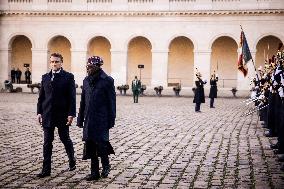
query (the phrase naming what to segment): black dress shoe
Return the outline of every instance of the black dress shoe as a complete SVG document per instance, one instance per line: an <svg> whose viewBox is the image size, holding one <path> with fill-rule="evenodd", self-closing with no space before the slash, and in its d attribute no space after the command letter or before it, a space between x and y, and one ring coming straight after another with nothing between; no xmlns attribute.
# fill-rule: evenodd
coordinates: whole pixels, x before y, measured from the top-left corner
<svg viewBox="0 0 284 189"><path fill-rule="evenodd" d="M98 180L100 179L100 175L98 174L90 174L85 177L85 178L87 181Z"/></svg>
<svg viewBox="0 0 284 189"><path fill-rule="evenodd" d="M271 144L270 147L272 149L278 149L279 147L278 143L274 144Z"/></svg>
<svg viewBox="0 0 284 189"><path fill-rule="evenodd" d="M280 169L280 170L284 172L284 165L282 165Z"/></svg>
<svg viewBox="0 0 284 189"><path fill-rule="evenodd" d="M265 132L264 136L269 137L274 137L276 136L271 133L271 132L267 131L269 132Z"/></svg>
<svg viewBox="0 0 284 189"><path fill-rule="evenodd" d="M69 163L69 169L67 170L72 171L76 169L76 161L73 161Z"/></svg>
<svg viewBox="0 0 284 189"><path fill-rule="evenodd" d="M110 166L106 166L108 167L103 168L101 175L102 178L107 178L109 173L110 173Z"/></svg>
<svg viewBox="0 0 284 189"><path fill-rule="evenodd" d="M281 154L279 155L277 160L280 162L284 162L284 154Z"/></svg>
<svg viewBox="0 0 284 189"><path fill-rule="evenodd" d="M216 108L213 106L209 107L212 108Z"/></svg>
<svg viewBox="0 0 284 189"><path fill-rule="evenodd" d="M49 176L50 176L50 172L42 172L38 174L37 175L38 178L43 178Z"/></svg>
<svg viewBox="0 0 284 189"><path fill-rule="evenodd" d="M282 154L284 153L279 150L280 149L275 149L277 150L274 150L274 154Z"/></svg>

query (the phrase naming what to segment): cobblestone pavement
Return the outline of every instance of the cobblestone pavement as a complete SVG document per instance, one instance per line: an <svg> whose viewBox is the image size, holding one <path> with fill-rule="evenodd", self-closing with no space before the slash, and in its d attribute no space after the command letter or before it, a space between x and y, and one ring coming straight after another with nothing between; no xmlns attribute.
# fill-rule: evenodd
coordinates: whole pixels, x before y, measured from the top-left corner
<svg viewBox="0 0 284 189"><path fill-rule="evenodd" d="M83 143L81 140L82 130L72 125L71 136L74 143L77 160L77 170L68 172L68 161L63 145L60 141L57 132L55 135L52 170L51 176L43 179L36 178L36 174L40 172L42 161L42 151L43 133L41 128L36 122L36 110L37 94L14 94L0 93L0 188L115 188L157 188L161 189L172 188L284 188L284 176L273 152L269 147L271 140L263 136L264 129L260 126L256 114L241 118L242 113L248 111L248 107L244 107L240 102L245 99L216 99L216 109L210 109L208 103L201 105L202 113L195 113L192 98L160 97L141 97L138 104L133 104L131 97L117 96L117 116L116 125L111 131L111 142L117 154L110 157L112 169L108 178L97 181L88 182L83 179L90 171L90 162L81 160ZM77 96L77 104L79 104L79 96Z"/></svg>

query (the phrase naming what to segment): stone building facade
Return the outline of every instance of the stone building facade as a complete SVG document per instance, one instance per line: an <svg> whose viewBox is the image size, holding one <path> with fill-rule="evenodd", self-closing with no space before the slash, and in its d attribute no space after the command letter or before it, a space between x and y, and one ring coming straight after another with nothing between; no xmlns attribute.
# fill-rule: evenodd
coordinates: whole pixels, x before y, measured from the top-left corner
<svg viewBox="0 0 284 189"><path fill-rule="evenodd" d="M256 67L264 64L264 60L276 52L279 43L284 41L284 0L278 0L0 0L0 86L6 80L10 78L10 70L14 67L25 71L24 64L28 64L32 72L32 83L41 81L41 75L50 70L48 61L50 53L59 52L64 56L64 69L75 74L76 83L80 85L86 74L85 68L87 57L94 54L104 57L104 70L115 79L115 85L129 84L135 75L141 77L142 83L150 87L161 85L165 87L178 83L185 87L192 87L194 83L194 74L197 68L208 81L210 74L215 70L220 77L219 87L223 88L236 87L240 89L249 89L250 78L255 76L254 68L252 62L248 63L249 75L245 78L237 69L237 61L240 51L238 47L241 29L241 24L246 36ZM143 70L138 68L138 64L144 64Z"/></svg>

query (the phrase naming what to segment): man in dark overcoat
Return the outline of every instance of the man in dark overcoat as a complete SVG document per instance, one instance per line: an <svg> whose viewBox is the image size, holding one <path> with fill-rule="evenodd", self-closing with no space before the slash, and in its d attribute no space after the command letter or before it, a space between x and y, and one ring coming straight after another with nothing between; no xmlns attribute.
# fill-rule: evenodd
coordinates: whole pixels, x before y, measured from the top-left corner
<svg viewBox="0 0 284 189"><path fill-rule="evenodd" d="M141 84L140 80L137 79L137 76L135 76L134 80L132 82L132 87L133 97L134 103L138 103L138 98L141 88Z"/></svg>
<svg viewBox="0 0 284 189"><path fill-rule="evenodd" d="M25 80L27 84L30 84L31 80L31 73L28 67L25 72Z"/></svg>
<svg viewBox="0 0 284 189"><path fill-rule="evenodd" d="M206 81L203 81L201 78L201 73L197 72L196 74L196 78L195 83L196 87L194 96L193 103L196 103L195 108L195 112L201 112L200 109L200 107L201 103L205 103L205 99L204 88L204 84L206 84Z"/></svg>
<svg viewBox="0 0 284 189"><path fill-rule="evenodd" d="M116 111L116 96L115 91L114 82L113 78L109 76L101 69L101 65L103 65L103 60L97 56L93 56L88 59L87 66L87 70L88 76L83 80L83 84L81 98L80 107L77 120L77 126L83 127L83 141L85 141L83 155L83 159L91 159L91 174L86 176L86 181L97 180L101 177L106 178L110 171L109 154L114 154L113 148L110 144L109 139L109 129L113 127L115 123ZM102 172L100 176L99 169L99 161L98 157L102 158L101 159L102 167Z"/></svg>
<svg viewBox="0 0 284 189"><path fill-rule="evenodd" d="M210 102L210 108L215 108L214 105L214 98L217 98L217 89L218 75L217 77L214 70L214 74L212 76L211 74L210 85L211 85L209 94Z"/></svg>
<svg viewBox="0 0 284 189"><path fill-rule="evenodd" d="M56 126L57 128L60 139L64 145L69 159L69 170L71 171L76 168L76 161L74 155L74 150L72 141L69 135L69 126L71 126L73 119L76 115L76 98L75 83L73 74L67 72L62 69L63 58L61 54L57 53L53 53L50 57L50 63L51 71L47 73L42 76L41 86L39 95L37 107L38 121L42 125L44 133L43 156L44 157L42 171L37 176L41 178L45 177L50 175L51 169L52 143L54 139L54 132Z"/></svg>
<svg viewBox="0 0 284 189"><path fill-rule="evenodd" d="M11 82L14 83L15 83L16 73L16 72L15 68L12 68L11 73Z"/></svg>
<svg viewBox="0 0 284 189"><path fill-rule="evenodd" d="M21 82L21 78L22 72L18 67L15 73L16 81L19 85Z"/></svg>

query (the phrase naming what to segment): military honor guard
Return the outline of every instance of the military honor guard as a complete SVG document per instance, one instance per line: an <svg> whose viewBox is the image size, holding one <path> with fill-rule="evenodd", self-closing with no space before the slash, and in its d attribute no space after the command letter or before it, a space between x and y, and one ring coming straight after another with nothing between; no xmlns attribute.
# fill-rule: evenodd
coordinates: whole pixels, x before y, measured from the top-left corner
<svg viewBox="0 0 284 189"><path fill-rule="evenodd" d="M283 44L280 43L276 57L273 54L272 58L265 62L264 70L260 69L258 70L260 78L254 82L255 87L258 89L255 98L251 99L251 102L257 102L254 104L258 107L254 108L259 111L260 121L263 121L263 127L269 130L265 132L265 136L270 137L277 137L277 143L272 143L270 147L274 150L274 153L278 155L278 162L284 162L284 50L281 52L280 50ZM284 171L284 164L281 165L281 170ZM252 113L256 111L251 111Z"/></svg>
<svg viewBox="0 0 284 189"><path fill-rule="evenodd" d="M215 70L214 72L211 76L210 81L210 86L211 84L209 96L210 100L210 108L215 108L214 105L214 99L217 98L217 90L218 92L217 87L218 77L215 73Z"/></svg>
<svg viewBox="0 0 284 189"><path fill-rule="evenodd" d="M205 84L208 82L205 80L203 81L201 77L202 77L201 73L196 69L197 70L196 75L195 83L196 87L195 89L193 103L197 104L195 106L195 112L201 112L200 109L201 103L205 103L204 85Z"/></svg>

